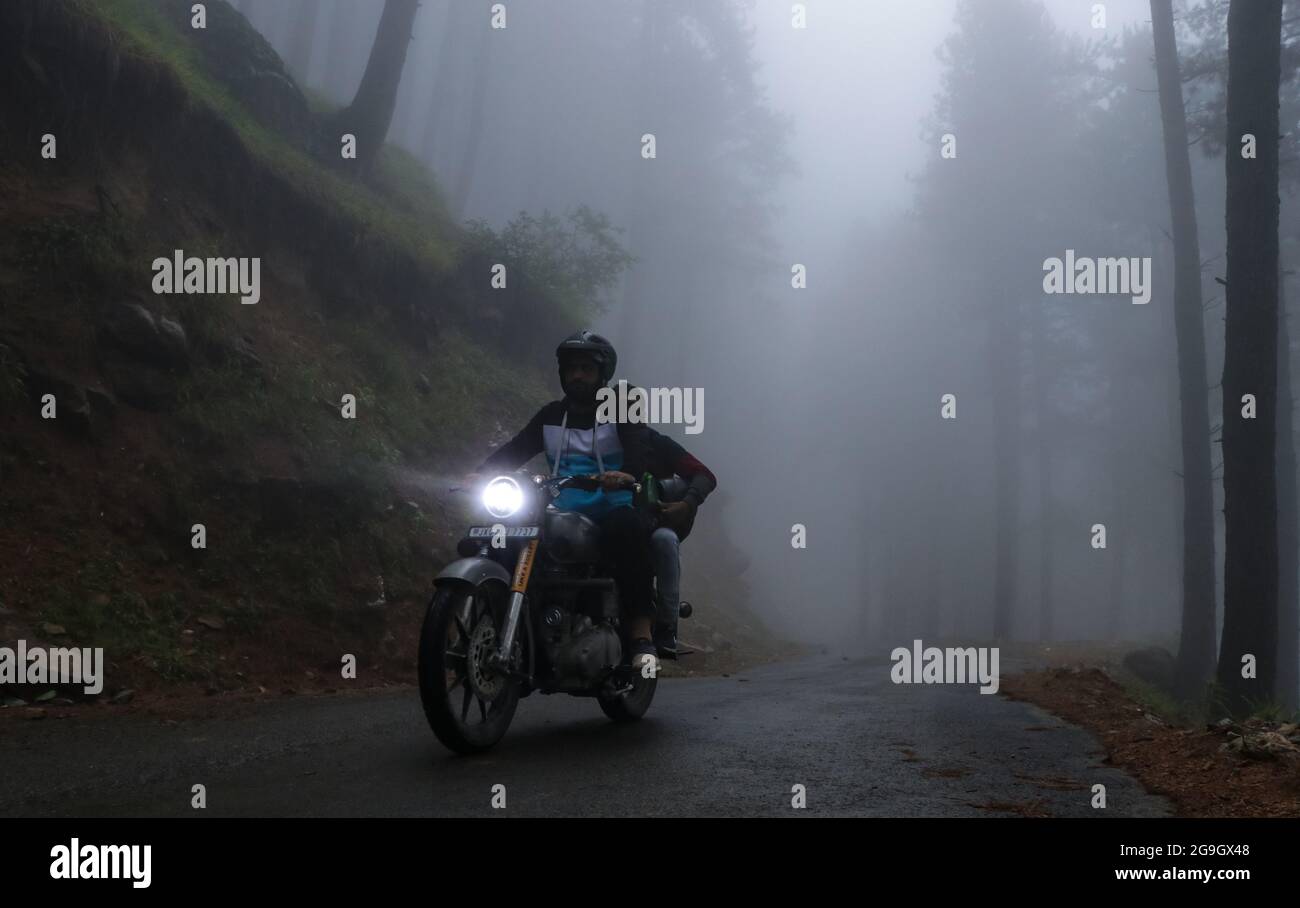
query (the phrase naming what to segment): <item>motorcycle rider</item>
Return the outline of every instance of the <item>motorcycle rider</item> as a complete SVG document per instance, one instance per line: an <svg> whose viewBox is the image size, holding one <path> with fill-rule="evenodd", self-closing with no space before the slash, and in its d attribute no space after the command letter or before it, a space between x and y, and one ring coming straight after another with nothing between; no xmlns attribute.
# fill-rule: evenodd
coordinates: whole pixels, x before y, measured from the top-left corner
<svg viewBox="0 0 1300 908"><path fill-rule="evenodd" d="M586 329L563 340L556 349L563 399L543 406L520 432L486 458L474 472L479 473L516 470L538 453L545 453L553 475L599 475L600 487L593 491L565 488L554 503L557 508L581 512L600 525L605 556L611 561L629 634L632 666L640 670L647 664L658 667L652 633L655 607L651 593L653 574L650 552L651 517L633 506L633 493L625 487L653 466L663 471L679 461L693 474L684 500L664 505L657 515L660 525L688 532L699 504L717 483L710 472L672 441L639 423L597 423L597 392L613 378L618 356L609 340Z"/></svg>

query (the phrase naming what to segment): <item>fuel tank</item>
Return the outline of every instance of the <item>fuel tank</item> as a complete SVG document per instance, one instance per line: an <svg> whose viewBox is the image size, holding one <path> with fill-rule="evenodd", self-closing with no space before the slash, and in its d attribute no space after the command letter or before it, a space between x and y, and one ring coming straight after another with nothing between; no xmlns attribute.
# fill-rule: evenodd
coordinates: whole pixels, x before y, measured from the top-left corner
<svg viewBox="0 0 1300 908"><path fill-rule="evenodd" d="M578 512L548 509L545 514L545 527L544 536L547 552L555 561L567 564L596 562L600 556L600 530L594 521Z"/></svg>

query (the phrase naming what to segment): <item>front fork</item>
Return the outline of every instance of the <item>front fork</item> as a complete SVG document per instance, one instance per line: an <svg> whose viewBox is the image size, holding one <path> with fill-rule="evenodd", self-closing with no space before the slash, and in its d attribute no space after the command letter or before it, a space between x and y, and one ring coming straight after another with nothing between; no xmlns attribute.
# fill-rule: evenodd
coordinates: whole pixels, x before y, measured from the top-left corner
<svg viewBox="0 0 1300 908"><path fill-rule="evenodd" d="M508 668L510 664L510 656L516 637L524 600L524 596L540 540L534 539L521 549L515 568L508 607L497 653L496 661L499 666Z"/></svg>

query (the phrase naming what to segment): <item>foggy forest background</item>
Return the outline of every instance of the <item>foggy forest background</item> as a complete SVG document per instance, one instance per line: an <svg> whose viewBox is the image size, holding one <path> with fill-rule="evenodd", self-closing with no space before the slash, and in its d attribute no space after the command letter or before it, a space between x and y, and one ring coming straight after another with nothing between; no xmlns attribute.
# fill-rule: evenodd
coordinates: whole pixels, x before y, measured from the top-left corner
<svg viewBox="0 0 1300 908"><path fill-rule="evenodd" d="M622 377L646 385L704 388L705 433L680 439L720 476L720 492L705 510L748 553L755 608L779 631L852 651L920 638L1154 640L1177 652L1184 623L1184 448L1174 296L1176 263L1150 6L1143 0L1106 3L1106 28L1093 28L1094 3L1073 2L808 3L808 29L791 29L789 3L586 0L508 3L509 27L498 31L475 3L426 0L419 7L388 138L431 165L454 215L504 229L523 211L565 214L584 204L609 218L636 261L612 290L597 326L617 343ZM1212 544L1214 621L1222 622L1224 545L1222 471L1225 235L1224 99L1227 2L1173 3L1195 206L1204 343L1204 505L1213 508L1201 546ZM305 87L340 105L353 98L385 4L349 0L236 1ZM1153 296L1147 306L1116 296L1045 296L1042 262L1069 249L1081 256L1151 257ZM1295 531L1282 542L1280 694L1295 702ZM1284 137L1281 166L1281 271L1295 267L1300 220L1291 190L1300 171ZM1284 530L1295 506L1289 388L1280 377L1278 501ZM1282 133L1295 127L1300 105L1290 34L1283 34ZM642 133L655 133L659 157L650 166L638 153ZM957 419L939 419L943 394L956 395ZM807 289L791 288L791 265L807 267ZM808 548L790 547L794 523L807 526ZM942 135L956 137L956 158L939 156ZM1283 340L1279 370L1289 380L1290 344ZM1106 525L1106 549L1091 545L1096 523ZM1282 30L1295 29L1289 3Z"/></svg>

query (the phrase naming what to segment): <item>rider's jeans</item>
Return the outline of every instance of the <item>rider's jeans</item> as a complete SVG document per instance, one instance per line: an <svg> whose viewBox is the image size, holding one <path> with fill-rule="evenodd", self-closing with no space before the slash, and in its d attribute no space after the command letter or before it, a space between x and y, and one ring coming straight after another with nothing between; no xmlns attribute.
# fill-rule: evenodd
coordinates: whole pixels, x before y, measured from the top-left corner
<svg viewBox="0 0 1300 908"><path fill-rule="evenodd" d="M650 523L639 509L628 507L615 507L596 521L601 530L601 544L606 558L613 563L613 573L625 617L655 617L656 611L651 595L651 587L654 576L650 547L647 543L650 533Z"/></svg>
<svg viewBox="0 0 1300 908"><path fill-rule="evenodd" d="M675 635L679 615L680 599L680 566L679 539L674 531L666 527L659 527L652 533L650 541L651 558L657 582L660 604L660 610L657 617L659 624L672 629Z"/></svg>

